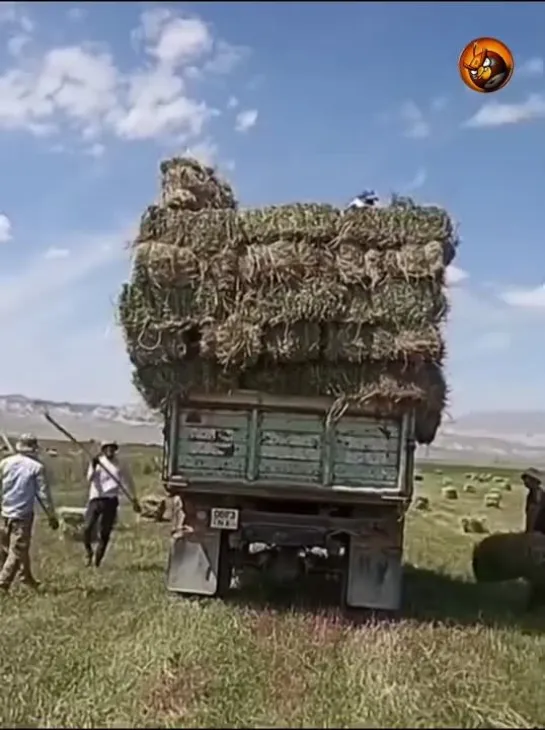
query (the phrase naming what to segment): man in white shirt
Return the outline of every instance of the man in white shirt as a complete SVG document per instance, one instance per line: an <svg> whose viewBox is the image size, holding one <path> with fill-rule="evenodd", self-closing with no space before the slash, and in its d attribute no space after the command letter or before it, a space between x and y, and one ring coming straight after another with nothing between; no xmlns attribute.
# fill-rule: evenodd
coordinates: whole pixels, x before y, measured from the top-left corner
<svg viewBox="0 0 545 730"><path fill-rule="evenodd" d="M38 583L32 575L30 560L30 549L34 516L35 502L38 501L46 513L52 530L59 527L44 467L38 457L39 445L36 437L30 434L25 434L18 439L14 453L0 461L0 473L2 497L0 536L0 590L7 592L20 569L23 582L30 587L37 587Z"/></svg>
<svg viewBox="0 0 545 730"><path fill-rule="evenodd" d="M117 457L118 445L115 441L104 441L101 445L101 453L93 459L89 467L87 477L89 484L89 493L84 532L84 544L87 556L87 564L99 567L106 551L117 516L119 501L119 492L124 491L129 497L136 513L140 511L140 506L136 498L133 479L128 468L120 463ZM98 539L95 552L92 543L98 526Z"/></svg>

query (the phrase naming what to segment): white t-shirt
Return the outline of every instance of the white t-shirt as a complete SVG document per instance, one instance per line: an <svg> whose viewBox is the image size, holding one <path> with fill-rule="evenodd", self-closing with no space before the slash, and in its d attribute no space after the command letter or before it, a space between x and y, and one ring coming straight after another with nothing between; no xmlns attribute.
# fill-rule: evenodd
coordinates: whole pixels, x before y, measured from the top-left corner
<svg viewBox="0 0 545 730"><path fill-rule="evenodd" d="M99 464L95 470L92 464L89 466L87 477L90 486L89 493L89 500L103 497L112 498L118 497L120 490L118 480L122 484L127 492L132 495L134 491L132 478L127 468L116 460L108 459L105 455L101 454L98 458Z"/></svg>

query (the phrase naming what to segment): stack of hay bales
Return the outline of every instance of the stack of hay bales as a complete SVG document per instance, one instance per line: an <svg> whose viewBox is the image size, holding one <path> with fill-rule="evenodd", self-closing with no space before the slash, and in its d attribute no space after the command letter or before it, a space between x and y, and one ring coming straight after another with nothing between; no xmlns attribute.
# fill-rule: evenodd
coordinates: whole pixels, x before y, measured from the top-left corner
<svg viewBox="0 0 545 730"><path fill-rule="evenodd" d="M453 260L456 243L452 222L444 209L403 204L343 211L324 204L296 204L237 212L233 194L218 186L199 210L171 203L184 197L172 189L186 180L179 170L192 163L176 160L176 177L171 162L163 163L163 204L150 207L143 216L135 246L131 281L124 286L120 299L120 316L129 355L135 368L135 383L151 408L160 408L170 396L192 392L224 392L244 388L285 395L325 395L335 397L337 405L352 403L385 416L416 407L418 439L423 444L433 441L447 396L442 367L445 352L442 330L448 307L444 284L445 267Z"/></svg>

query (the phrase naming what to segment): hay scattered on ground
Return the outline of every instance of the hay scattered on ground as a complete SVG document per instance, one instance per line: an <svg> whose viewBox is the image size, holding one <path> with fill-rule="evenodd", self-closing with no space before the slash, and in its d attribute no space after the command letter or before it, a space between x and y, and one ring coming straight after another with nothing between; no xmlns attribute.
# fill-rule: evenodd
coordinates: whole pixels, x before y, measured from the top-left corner
<svg viewBox="0 0 545 730"><path fill-rule="evenodd" d="M138 386L150 407L160 407L171 394L200 390L210 392L252 387L279 394L328 395L377 412L390 399L390 412L417 408L417 440L429 444L438 427L448 392L441 368L445 356L442 328L449 309L444 290L445 267L451 261L457 244L452 224L446 212L436 207L393 206L344 212L326 204L299 204L238 211L233 197L213 175L213 171L179 159L163 163L163 204L149 207L142 218L135 246L131 281L123 287L119 304L120 318ZM191 206L178 204L175 189L197 183L214 188L206 201Z"/></svg>

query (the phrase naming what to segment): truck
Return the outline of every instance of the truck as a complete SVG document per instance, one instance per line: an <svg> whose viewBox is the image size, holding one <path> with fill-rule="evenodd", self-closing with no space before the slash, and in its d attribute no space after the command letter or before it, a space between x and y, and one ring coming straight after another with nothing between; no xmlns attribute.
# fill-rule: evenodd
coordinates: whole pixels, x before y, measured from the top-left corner
<svg viewBox="0 0 545 730"><path fill-rule="evenodd" d="M307 573L322 572L340 583L340 600L345 609L365 609L394 612L401 606L404 520L413 492L415 437L415 415L411 410L399 415L379 416L354 407L333 416L331 397L285 397L243 390L224 395L195 395L172 398L166 410L163 467L163 485L182 505L182 529L173 533L167 572L167 590L178 594L223 598L230 588L233 576L246 570L266 571L274 581L290 582Z"/></svg>

